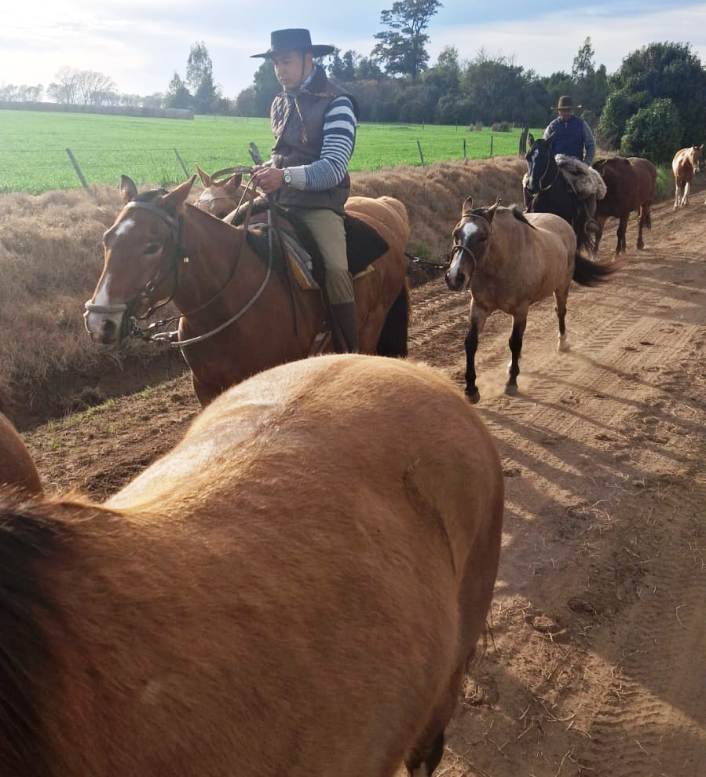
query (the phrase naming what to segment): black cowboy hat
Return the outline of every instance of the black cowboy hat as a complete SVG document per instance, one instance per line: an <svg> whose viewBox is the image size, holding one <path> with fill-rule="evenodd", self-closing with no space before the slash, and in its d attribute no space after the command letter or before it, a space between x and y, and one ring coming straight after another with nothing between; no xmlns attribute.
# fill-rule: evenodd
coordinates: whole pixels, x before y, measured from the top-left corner
<svg viewBox="0 0 706 777"><path fill-rule="evenodd" d="M559 97L558 104L555 108L555 110L568 109L580 109L584 106L580 105L574 105L571 97L565 95Z"/></svg>
<svg viewBox="0 0 706 777"><path fill-rule="evenodd" d="M318 57L332 54L335 50L335 46L325 45L312 45L310 33L308 29L296 28L287 29L278 30L271 32L271 45L269 51L259 54L251 55L251 58L270 58L275 54L286 51L298 50L301 51L310 51L314 57Z"/></svg>

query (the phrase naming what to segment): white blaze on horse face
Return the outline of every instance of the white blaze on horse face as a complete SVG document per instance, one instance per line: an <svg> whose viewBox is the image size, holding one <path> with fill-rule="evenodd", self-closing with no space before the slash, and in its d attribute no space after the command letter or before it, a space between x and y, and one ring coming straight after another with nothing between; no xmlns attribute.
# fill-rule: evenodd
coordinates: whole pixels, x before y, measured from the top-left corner
<svg viewBox="0 0 706 777"><path fill-rule="evenodd" d="M461 229L464 240L465 245L472 237L475 234L479 231L478 225L472 222L466 222Z"/></svg>
<svg viewBox="0 0 706 777"><path fill-rule="evenodd" d="M135 225L134 219L128 218L118 224L115 231L115 236L119 237L125 234L133 228Z"/></svg>
<svg viewBox="0 0 706 777"><path fill-rule="evenodd" d="M212 192L208 190L204 190L199 197L199 202L207 203L213 201L215 198Z"/></svg>

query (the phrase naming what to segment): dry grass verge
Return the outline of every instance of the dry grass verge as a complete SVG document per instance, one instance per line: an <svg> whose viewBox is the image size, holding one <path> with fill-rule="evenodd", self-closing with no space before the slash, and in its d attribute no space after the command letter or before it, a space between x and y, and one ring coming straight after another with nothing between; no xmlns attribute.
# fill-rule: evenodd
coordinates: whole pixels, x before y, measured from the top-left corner
<svg viewBox="0 0 706 777"><path fill-rule="evenodd" d="M77 190L47 192L41 195L9 194L0 196L0 326L5 336L0 341L0 405L21 429L102 401L107 397L132 392L179 374L184 368L179 354L136 341L118 353L93 345L82 327L83 302L91 295L102 265L101 235L114 219L120 205L117 189L100 187L92 198ZM507 202L519 199L523 160L499 159L415 168L398 168L354 176L354 193L375 196L386 194L398 197L408 207L412 228L411 251L433 259L447 251L450 231L457 218L462 200L470 194L480 203L493 202L498 194Z"/></svg>

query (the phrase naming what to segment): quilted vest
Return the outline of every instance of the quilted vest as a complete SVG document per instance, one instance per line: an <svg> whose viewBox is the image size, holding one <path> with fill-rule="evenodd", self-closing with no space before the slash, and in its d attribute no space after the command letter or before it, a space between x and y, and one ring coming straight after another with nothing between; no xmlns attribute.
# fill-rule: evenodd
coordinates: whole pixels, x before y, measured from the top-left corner
<svg viewBox="0 0 706 777"><path fill-rule="evenodd" d="M322 67L317 65L313 76L307 85L292 92L282 92L275 97L271 109L271 122L275 143L272 150L272 160L277 169L310 164L320 159L323 137L324 116L332 100L343 95L352 100L356 112L355 100L341 88L328 79ZM284 186L277 191L277 202L284 207L296 207L318 209L330 209L343 214L344 206L350 192L350 178L347 173L343 180L334 188L323 191L303 191Z"/></svg>
<svg viewBox="0 0 706 777"><path fill-rule="evenodd" d="M553 120L548 127L549 132L554 133L552 146L554 154L565 154L577 158L583 162L584 156L584 125L583 120L576 116L571 116L569 120L565 122L560 118Z"/></svg>

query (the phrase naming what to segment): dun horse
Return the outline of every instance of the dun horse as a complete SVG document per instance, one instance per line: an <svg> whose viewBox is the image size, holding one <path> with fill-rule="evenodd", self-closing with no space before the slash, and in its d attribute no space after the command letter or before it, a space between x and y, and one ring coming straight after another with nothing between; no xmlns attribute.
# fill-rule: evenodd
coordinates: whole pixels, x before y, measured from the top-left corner
<svg viewBox="0 0 706 777"><path fill-rule="evenodd" d="M512 356L505 393L515 395L524 332L530 305L554 294L559 325L559 351L568 349L565 320L568 292L572 279L581 285L592 286L605 279L614 270L585 259L577 252L576 237L567 222L554 214L524 214L517 208L493 206L473 209L472 198L467 198L463 205L461 219L454 228L451 264L446 274L447 284L451 290L471 289L470 326L465 342L466 356L466 394L474 404L480 400L480 394L476 385L475 357L479 338L488 316L498 309L513 316L513 326L509 344Z"/></svg>
<svg viewBox="0 0 706 777"><path fill-rule="evenodd" d="M466 666L484 626L497 569L503 508L503 481L498 454L478 417L447 379L428 367L367 356L346 355L304 360L263 373L224 394L198 417L180 444L102 506L75 499L0 500L0 759L2 775L23 777L231 777L235 774L268 777L326 775L391 777L403 760L412 774L432 774L442 755L444 730L453 712Z"/></svg>
<svg viewBox="0 0 706 777"><path fill-rule="evenodd" d="M673 159L672 165L672 169L675 182L675 193L674 210L681 206L684 207L688 205L688 201L691 184L695 175L703 161L703 144L681 149L677 151Z"/></svg>
<svg viewBox="0 0 706 777"><path fill-rule="evenodd" d="M629 216L632 211L639 211L639 217L637 246L640 250L644 248L643 229L651 229L651 206L655 198L657 173L655 166L648 160L636 157L617 157L595 162L593 166L601 175L605 182L607 191L605 198L597 202L597 219L601 229L596 246L597 252L605 223L608 217L614 217L618 219L616 255L626 251L626 233Z"/></svg>
<svg viewBox="0 0 706 777"><path fill-rule="evenodd" d="M194 178L169 193L159 190L139 194L132 180L123 176L121 187L125 206L104 236L104 268L92 298L86 305L85 326L94 339L105 344L116 344L130 332L132 317L145 317L172 298L181 315L177 341L193 375L194 389L203 406L226 388L268 367L310 356L323 329L326 316L319 291L301 291L283 266L272 268L271 257L260 257L246 239L244 229L227 224L186 203ZM355 280L361 352L393 356L407 355L408 298L405 247L410 233L406 210L399 200L384 198L352 198L358 218L370 226L377 258L372 271Z"/></svg>
<svg viewBox="0 0 706 777"><path fill-rule="evenodd" d="M30 493L41 493L42 489L40 479L33 461L22 440L8 419L0 412L0 487L9 486ZM0 764L2 757L0 753Z"/></svg>

